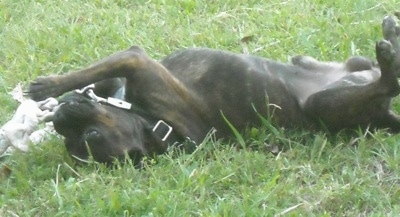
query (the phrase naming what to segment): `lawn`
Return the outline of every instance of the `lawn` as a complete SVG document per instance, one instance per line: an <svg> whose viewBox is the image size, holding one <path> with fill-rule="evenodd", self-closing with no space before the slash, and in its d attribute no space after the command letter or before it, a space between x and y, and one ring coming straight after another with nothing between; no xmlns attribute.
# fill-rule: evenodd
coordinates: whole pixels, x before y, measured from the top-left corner
<svg viewBox="0 0 400 217"><path fill-rule="evenodd" d="M94 163L87 165L76 165L67 155L61 139L55 136L42 144L32 147L29 153L16 152L0 159L1 165L7 164L13 173L8 177L0 177L0 216L246 216L397 216L400 211L400 151L398 147L400 136L391 134L383 130L376 132L356 130L350 135L343 133L333 134L265 127L242 133L247 146L243 149L233 145L238 141L215 141L211 135L192 155L172 153L146 160L146 169L137 170L127 161L110 168ZM135 44L143 46L151 57L158 59L180 48L193 47L207 47L254 54L286 62L291 55L306 54L322 60L343 61L352 55L362 55L374 58L375 41L382 39L380 25L383 17L400 9L398 0L342 0L332 1L310 0L235 0L216 1L212 0L102 0L85 1L74 0L0 0L0 123L4 125L18 105L8 93L19 83L26 85L39 75L59 74L85 66L96 60ZM284 148L283 152L273 155L265 144ZM393 104L400 113L400 101Z"/></svg>

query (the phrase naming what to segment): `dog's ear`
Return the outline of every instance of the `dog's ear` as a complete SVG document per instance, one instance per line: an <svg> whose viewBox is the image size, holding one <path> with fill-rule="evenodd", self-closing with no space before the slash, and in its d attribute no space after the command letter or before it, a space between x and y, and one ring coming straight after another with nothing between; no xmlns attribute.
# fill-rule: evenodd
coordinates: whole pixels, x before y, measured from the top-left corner
<svg viewBox="0 0 400 217"><path fill-rule="evenodd" d="M95 83L95 88L94 90L95 94L99 96L104 98L111 97L121 99L125 98L124 97L124 91L125 83L126 83L124 78L112 78L110 79L102 80L102 81Z"/></svg>

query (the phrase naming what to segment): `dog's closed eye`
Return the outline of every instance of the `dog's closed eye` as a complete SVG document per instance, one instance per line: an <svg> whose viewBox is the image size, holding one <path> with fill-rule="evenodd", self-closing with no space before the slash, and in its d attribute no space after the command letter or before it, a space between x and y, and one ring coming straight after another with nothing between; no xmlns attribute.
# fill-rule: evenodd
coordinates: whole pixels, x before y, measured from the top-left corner
<svg viewBox="0 0 400 217"><path fill-rule="evenodd" d="M102 138L102 136L97 130L91 129L87 131L84 134L85 141L89 142L98 141Z"/></svg>

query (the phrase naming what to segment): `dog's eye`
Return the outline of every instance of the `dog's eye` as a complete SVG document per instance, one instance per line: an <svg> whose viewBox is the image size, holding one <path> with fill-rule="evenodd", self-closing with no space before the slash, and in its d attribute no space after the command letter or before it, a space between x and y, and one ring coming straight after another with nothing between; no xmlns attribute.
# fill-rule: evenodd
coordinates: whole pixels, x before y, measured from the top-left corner
<svg viewBox="0 0 400 217"><path fill-rule="evenodd" d="M84 133L85 140L88 142L95 140L101 139L102 136L101 135L97 130L93 130L91 129Z"/></svg>

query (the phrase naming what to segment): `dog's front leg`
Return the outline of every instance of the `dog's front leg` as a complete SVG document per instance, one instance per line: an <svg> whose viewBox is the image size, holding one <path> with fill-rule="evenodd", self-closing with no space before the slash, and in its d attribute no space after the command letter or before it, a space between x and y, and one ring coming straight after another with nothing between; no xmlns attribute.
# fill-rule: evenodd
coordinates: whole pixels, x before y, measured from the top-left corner
<svg viewBox="0 0 400 217"><path fill-rule="evenodd" d="M86 68L61 75L44 77L40 77L31 83L28 92L33 100L38 100L58 96L66 92L86 86L90 84L112 78L121 77L126 78L125 100L135 105L137 111L144 112L156 119L160 119L172 124L174 128L197 142L201 141L211 127L207 125L203 119L206 110L201 98L191 91L187 89L183 83L173 75L162 65L156 61L148 57L142 49L136 46L134 46L129 49L110 56Z"/></svg>
<svg viewBox="0 0 400 217"><path fill-rule="evenodd" d="M131 76L136 71L145 68L148 60L149 59L143 50L136 46L134 46L129 49L112 55L97 62L86 68L76 71L61 75L43 77L39 77L30 84L28 92L32 99L37 100L42 100L49 97L55 97L74 89L81 88L90 84L110 78Z"/></svg>

